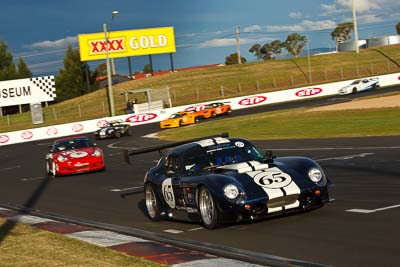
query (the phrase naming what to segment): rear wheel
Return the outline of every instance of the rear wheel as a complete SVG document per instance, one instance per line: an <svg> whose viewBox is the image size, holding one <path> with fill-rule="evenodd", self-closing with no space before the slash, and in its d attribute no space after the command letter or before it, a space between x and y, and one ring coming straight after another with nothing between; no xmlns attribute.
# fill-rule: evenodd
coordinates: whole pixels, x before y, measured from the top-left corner
<svg viewBox="0 0 400 267"><path fill-rule="evenodd" d="M198 202L201 218L204 225L207 229L215 229L218 225L218 211L217 211L215 203L211 194L207 188L203 186L203 187L200 188L199 193L199 204Z"/></svg>
<svg viewBox="0 0 400 267"><path fill-rule="evenodd" d="M114 135L116 138L120 138L121 136L121 132L119 131L115 131Z"/></svg>
<svg viewBox="0 0 400 267"><path fill-rule="evenodd" d="M154 188L151 184L146 184L145 187L145 199L147 211L149 218L153 221L158 221L161 219L160 212L160 208L158 199L155 193Z"/></svg>

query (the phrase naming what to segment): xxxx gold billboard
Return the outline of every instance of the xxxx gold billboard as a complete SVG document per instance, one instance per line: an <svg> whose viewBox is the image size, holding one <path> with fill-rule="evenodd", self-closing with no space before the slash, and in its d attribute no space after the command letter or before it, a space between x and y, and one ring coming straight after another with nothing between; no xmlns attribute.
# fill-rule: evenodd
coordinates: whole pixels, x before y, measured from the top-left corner
<svg viewBox="0 0 400 267"><path fill-rule="evenodd" d="M81 61L85 61L105 59L106 57L106 46L108 49L109 57L112 58L147 55L154 54L172 53L176 51L174 33L173 27L163 27L159 28L153 28L133 30L107 32L107 37L108 41L106 45L104 32L100 33L86 34L82 34L78 35Z"/></svg>

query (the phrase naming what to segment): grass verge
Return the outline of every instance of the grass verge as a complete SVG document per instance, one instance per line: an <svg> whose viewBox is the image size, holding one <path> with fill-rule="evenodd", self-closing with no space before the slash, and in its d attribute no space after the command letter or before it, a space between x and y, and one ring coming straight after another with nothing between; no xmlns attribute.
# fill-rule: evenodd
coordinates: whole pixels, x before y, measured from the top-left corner
<svg viewBox="0 0 400 267"><path fill-rule="evenodd" d="M0 217L0 236L5 237L0 245L0 266L38 266L42 267L65 266L81 266L90 267L107 266L114 267L124 266L147 267L152 267L167 266L145 260L145 259L129 256L109 249L97 246L77 240L58 234L45 231L22 224L18 224L8 232L4 228L6 220Z"/></svg>
<svg viewBox="0 0 400 267"><path fill-rule="evenodd" d="M329 111L309 112L307 108L298 108L300 109L270 112L223 119L216 121L205 121L199 124L187 126L182 128L170 129L160 132L159 137L168 140L181 140L226 132L233 137L241 137L253 140L286 139L320 138L341 137L370 136L400 135L400 108L388 108L353 110Z"/></svg>

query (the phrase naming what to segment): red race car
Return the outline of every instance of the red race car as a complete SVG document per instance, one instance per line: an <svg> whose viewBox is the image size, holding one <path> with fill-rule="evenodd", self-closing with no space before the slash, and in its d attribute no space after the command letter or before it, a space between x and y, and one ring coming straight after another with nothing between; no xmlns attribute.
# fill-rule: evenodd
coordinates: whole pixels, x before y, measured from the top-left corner
<svg viewBox="0 0 400 267"><path fill-rule="evenodd" d="M98 147L86 136L80 136L78 137L70 137L56 140L53 144L49 146L50 150L46 155L46 165L47 173L54 175L52 176L66 175L78 173L103 170L105 167L103 153L102 149Z"/></svg>

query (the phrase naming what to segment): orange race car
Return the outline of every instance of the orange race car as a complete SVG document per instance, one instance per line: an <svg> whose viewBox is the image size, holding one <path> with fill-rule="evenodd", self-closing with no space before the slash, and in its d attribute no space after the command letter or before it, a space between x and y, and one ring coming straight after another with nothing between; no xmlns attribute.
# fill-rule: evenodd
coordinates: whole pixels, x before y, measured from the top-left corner
<svg viewBox="0 0 400 267"><path fill-rule="evenodd" d="M183 111L182 112L178 112L173 114L167 119L161 121L160 124L160 128L164 129L165 128L173 128L191 124L194 124L199 122L199 116L193 112L189 112Z"/></svg>
<svg viewBox="0 0 400 267"><path fill-rule="evenodd" d="M206 105L205 106L203 110L195 112L195 114L202 118L208 119L209 118L213 118L217 116L218 115L226 114L230 114L232 110L231 111L231 106L222 102L214 102Z"/></svg>

